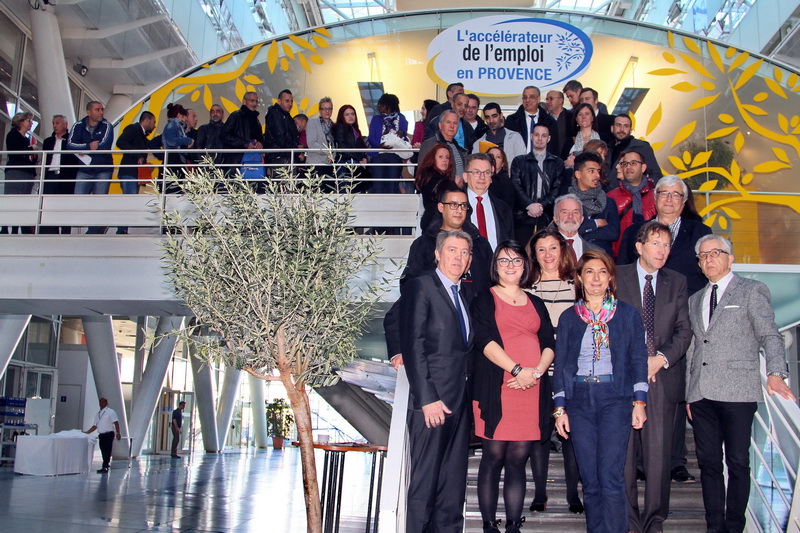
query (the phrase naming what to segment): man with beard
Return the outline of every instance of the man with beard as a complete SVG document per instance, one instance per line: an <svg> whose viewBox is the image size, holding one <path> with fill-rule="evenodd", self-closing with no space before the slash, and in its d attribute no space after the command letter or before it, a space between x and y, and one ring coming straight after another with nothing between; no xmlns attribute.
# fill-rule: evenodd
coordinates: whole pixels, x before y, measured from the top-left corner
<svg viewBox="0 0 800 533"><path fill-rule="evenodd" d="M224 115L224 109L218 104L213 104L209 110L210 120L208 123L203 125L198 128L195 146L199 149L203 149L208 150L208 157L212 158L215 164L221 163L222 155L210 151L223 148L223 144L220 136L224 125L223 119Z"/></svg>
<svg viewBox="0 0 800 533"><path fill-rule="evenodd" d="M635 150L631 150L622 154L618 164L621 169L623 178L618 187L608 192L607 196L616 202L620 220L620 238L613 243L614 258L618 255L622 237L626 229L634 223L644 222L653 218L656 214L654 189L655 185L652 181L645 177L648 168L641 153Z"/></svg>
<svg viewBox="0 0 800 533"><path fill-rule="evenodd" d="M641 154L647 168L645 175L655 184L662 176L662 172L650 144L646 141L634 138L632 134L632 118L626 114L620 114L615 117L611 129L613 139L606 157L607 169L606 174L612 188L616 186L617 178L616 166L624 152L635 151Z"/></svg>
<svg viewBox="0 0 800 533"><path fill-rule="evenodd" d="M285 88L279 93L277 103L269 108L265 120L266 131L265 136L265 147L272 149L296 149L299 145L299 132L290 112L294 104L292 92ZM267 162L287 165L292 161L291 152L273 152L266 155Z"/></svg>
<svg viewBox="0 0 800 533"><path fill-rule="evenodd" d="M505 152L508 161L513 161L516 157L527 154L526 142L519 133L505 128L504 125L505 120L500 105L494 102L489 102L483 109L485 123L488 127L488 131L481 137L476 140L472 148L473 153L481 153L480 145L481 141L495 144Z"/></svg>

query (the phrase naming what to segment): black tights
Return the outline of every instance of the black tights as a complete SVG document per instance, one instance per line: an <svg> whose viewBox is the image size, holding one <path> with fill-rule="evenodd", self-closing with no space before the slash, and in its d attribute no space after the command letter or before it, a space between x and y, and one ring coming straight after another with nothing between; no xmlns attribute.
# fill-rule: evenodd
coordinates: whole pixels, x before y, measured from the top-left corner
<svg viewBox="0 0 800 533"><path fill-rule="evenodd" d="M498 441L483 439L482 455L478 476L478 497L480 510L483 521L491 521L496 519L500 476L501 470L505 469L503 494L507 521L514 521L519 522L521 518L526 489L526 473L525 468L531 449L532 441Z"/></svg>

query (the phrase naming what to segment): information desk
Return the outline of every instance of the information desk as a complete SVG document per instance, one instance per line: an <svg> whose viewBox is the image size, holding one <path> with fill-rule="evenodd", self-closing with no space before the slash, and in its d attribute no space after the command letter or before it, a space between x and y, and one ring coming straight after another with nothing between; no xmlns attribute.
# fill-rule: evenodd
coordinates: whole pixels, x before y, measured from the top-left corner
<svg viewBox="0 0 800 533"><path fill-rule="evenodd" d="M95 439L80 432L65 432L57 434L42 436L17 436L16 458L14 464L14 472L22 474L48 476L67 474L88 473L91 467L94 453Z"/></svg>
<svg viewBox="0 0 800 533"><path fill-rule="evenodd" d="M331 443L329 444L314 444L314 448L325 451L321 492L321 502L323 522L323 532L328 533L338 533L341 507L342 485L346 452L372 453L372 459L368 498L368 505L365 530L366 533L378 531L379 506L384 463L387 447L371 445L361 445L353 443Z"/></svg>

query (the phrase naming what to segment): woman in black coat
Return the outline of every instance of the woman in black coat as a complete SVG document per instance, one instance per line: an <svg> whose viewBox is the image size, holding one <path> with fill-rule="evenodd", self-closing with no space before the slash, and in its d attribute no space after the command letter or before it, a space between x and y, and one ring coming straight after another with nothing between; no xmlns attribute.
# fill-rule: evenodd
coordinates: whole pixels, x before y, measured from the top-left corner
<svg viewBox="0 0 800 533"><path fill-rule="evenodd" d="M338 111L337 118L332 130L333 141L336 148L336 160L337 164L336 171L337 178L343 182L354 184L354 192L365 192L370 186L370 182L361 181L370 177L368 169L364 166L368 160L366 150L366 140L360 130L355 108L350 105L342 105Z"/></svg>
<svg viewBox="0 0 800 533"><path fill-rule="evenodd" d="M38 159L36 155L32 153L33 148L29 139L26 135L31 130L33 114L29 112L15 114L11 121L12 128L6 136L6 151L29 151L31 155L25 154L8 154L5 172L4 194L18 194L27 195L31 194L36 173L35 165ZM32 229L28 227L22 227L22 233L32 233ZM17 233L17 227L11 227L11 233ZM0 233L6 233L8 228L2 227Z"/></svg>

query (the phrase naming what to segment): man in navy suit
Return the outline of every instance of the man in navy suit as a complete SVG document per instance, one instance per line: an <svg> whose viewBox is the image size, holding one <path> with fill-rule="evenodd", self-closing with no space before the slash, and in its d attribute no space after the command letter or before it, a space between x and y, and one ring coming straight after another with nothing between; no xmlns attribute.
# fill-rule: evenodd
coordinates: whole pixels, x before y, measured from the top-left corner
<svg viewBox="0 0 800 533"><path fill-rule="evenodd" d="M684 372L680 364L690 343L692 335L688 313L688 297L685 276L663 267L669 258L672 239L669 227L657 221L649 221L642 226L637 236L636 247L639 257L636 263L620 266L617 271L617 295L619 299L633 305L642 315L647 337L649 386L647 412L648 419L643 429L631 431L624 475L628 497L628 530L637 533L660 533L669 511L671 445L675 416L679 403L685 400ZM639 507L636 474L640 455L646 480L644 507Z"/></svg>
<svg viewBox="0 0 800 533"><path fill-rule="evenodd" d="M442 231L437 238L436 252L437 269L432 273L408 281L401 302L401 346L411 391L408 419L410 450L410 476L407 494L407 533L455 533L463 530L463 505L465 497L469 433L470 429L468 394L469 355L473 341L471 321L467 312L471 301L460 292L461 279L471 260L472 241L469 235L461 231Z"/></svg>

